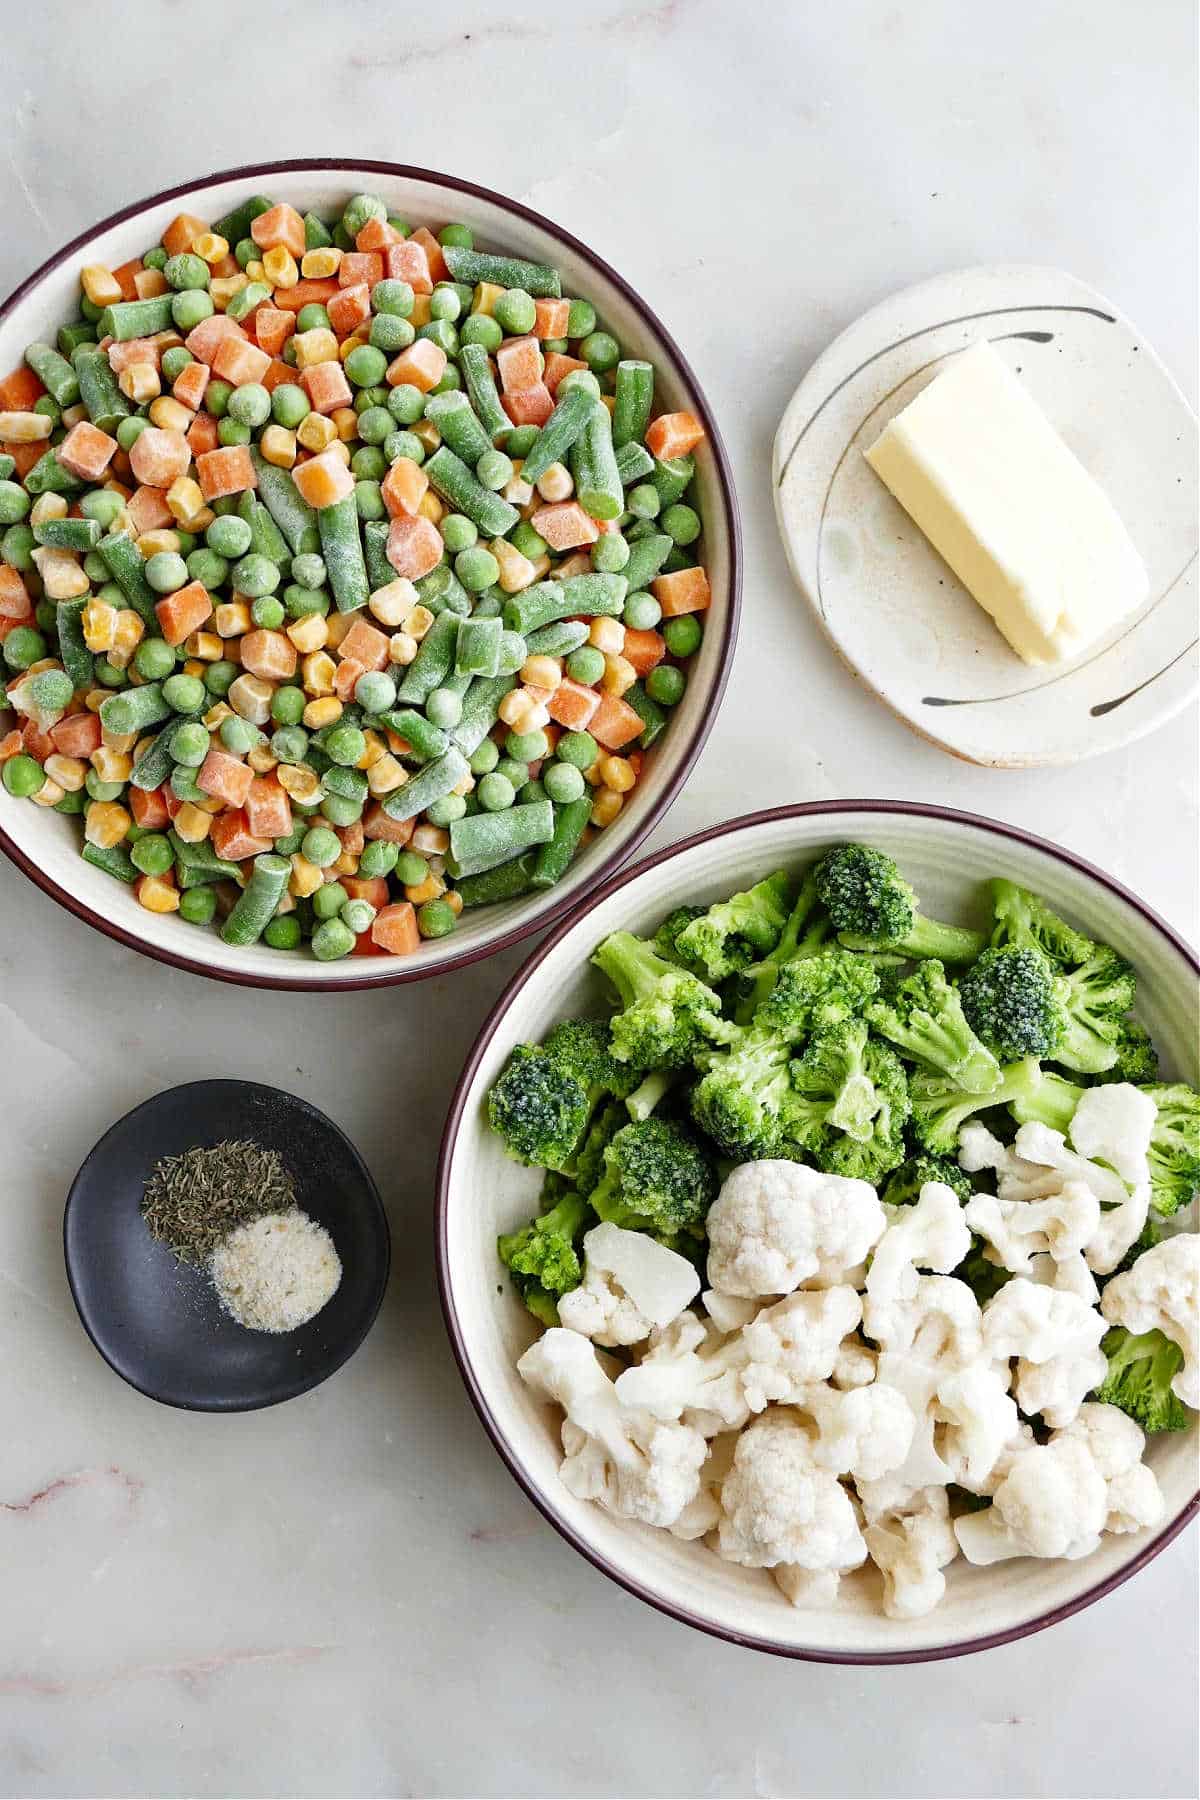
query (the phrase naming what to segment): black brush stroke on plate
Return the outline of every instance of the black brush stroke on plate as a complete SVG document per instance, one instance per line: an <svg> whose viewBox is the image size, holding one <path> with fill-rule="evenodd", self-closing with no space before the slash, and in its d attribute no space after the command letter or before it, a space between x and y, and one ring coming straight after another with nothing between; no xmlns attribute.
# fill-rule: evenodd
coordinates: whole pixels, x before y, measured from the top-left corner
<svg viewBox="0 0 1200 1800"><path fill-rule="evenodd" d="M120 1119L93 1148L72 1183L63 1220L67 1278L84 1328L102 1357L132 1386L156 1401L194 1411L244 1411L270 1406L310 1390L339 1368L362 1343L380 1308L388 1277L391 1240L382 1202L370 1173L349 1139L330 1119L299 1097L258 1084L234 1080L207 1080L177 1087L156 1095ZM242 1137L277 1151L294 1183L297 1205L330 1233L343 1267L338 1291L312 1320L290 1333L267 1333L245 1329L223 1310L205 1271L182 1264L148 1231L140 1210L144 1183L160 1158Z"/></svg>

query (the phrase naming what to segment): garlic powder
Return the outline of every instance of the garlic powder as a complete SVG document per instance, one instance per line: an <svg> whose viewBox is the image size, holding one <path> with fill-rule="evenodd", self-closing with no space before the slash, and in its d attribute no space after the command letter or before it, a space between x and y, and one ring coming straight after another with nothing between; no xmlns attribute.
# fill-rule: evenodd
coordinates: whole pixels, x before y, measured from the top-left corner
<svg viewBox="0 0 1200 1800"><path fill-rule="evenodd" d="M250 1329L278 1333L294 1330L314 1317L337 1291L342 1275L341 1263L329 1233L300 1210L294 1207L286 1212L266 1214L235 1230L211 1253L210 1273L221 1303L238 1323Z"/></svg>

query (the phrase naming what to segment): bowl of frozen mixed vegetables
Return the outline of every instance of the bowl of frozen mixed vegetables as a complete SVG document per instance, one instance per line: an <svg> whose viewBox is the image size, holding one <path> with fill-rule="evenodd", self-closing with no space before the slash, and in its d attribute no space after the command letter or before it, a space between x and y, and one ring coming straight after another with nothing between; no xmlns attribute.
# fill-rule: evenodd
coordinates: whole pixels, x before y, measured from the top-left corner
<svg viewBox="0 0 1200 1800"><path fill-rule="evenodd" d="M731 1640L794 1656L853 1661L913 1660L978 1650L1041 1628L1102 1596L1161 1550L1196 1511L1200 1156L1196 958L1135 896L1070 854L1011 827L932 807L867 801L785 808L706 832L614 879L555 932L501 998L465 1070L446 1128L439 1184L439 1265L449 1333L474 1405L510 1471L553 1525L603 1572L671 1615Z"/></svg>
<svg viewBox="0 0 1200 1800"><path fill-rule="evenodd" d="M666 331L616 272L557 226L473 184L392 165L299 162L239 171L132 206L65 247L0 307L0 847L57 900L119 940L202 973L263 986L355 986L410 979L474 959L542 925L631 852L678 792L716 714L735 637L739 585L737 502L704 396Z"/></svg>

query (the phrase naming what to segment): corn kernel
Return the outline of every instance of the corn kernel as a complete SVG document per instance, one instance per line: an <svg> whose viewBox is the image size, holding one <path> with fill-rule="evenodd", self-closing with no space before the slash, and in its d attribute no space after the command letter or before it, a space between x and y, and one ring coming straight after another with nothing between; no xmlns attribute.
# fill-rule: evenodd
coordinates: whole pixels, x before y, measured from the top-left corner
<svg viewBox="0 0 1200 1800"><path fill-rule="evenodd" d="M84 265L80 272L80 282L86 296L93 305L104 307L117 303L122 299L121 287L111 272L101 264Z"/></svg>
<svg viewBox="0 0 1200 1800"><path fill-rule="evenodd" d="M631 790L636 785L637 775L628 759L612 754L605 754L598 759L597 766L601 783L605 789L622 794Z"/></svg>
<svg viewBox="0 0 1200 1800"><path fill-rule="evenodd" d="M557 566L555 572L555 580L565 580L575 576L589 573L592 567L588 551L576 551L561 561Z"/></svg>
<svg viewBox="0 0 1200 1800"><path fill-rule="evenodd" d="M496 302L505 290L501 285L483 281L476 285L470 310L474 313L481 313L491 316Z"/></svg>
<svg viewBox="0 0 1200 1800"><path fill-rule="evenodd" d="M302 257L300 267L302 276L307 279L328 279L337 273L342 257L342 251L336 247L330 246L307 250Z"/></svg>
<svg viewBox="0 0 1200 1800"><path fill-rule="evenodd" d="M259 775L264 775L277 768L278 760L270 749L268 744L258 744L251 748L246 757L247 764Z"/></svg>
<svg viewBox="0 0 1200 1800"><path fill-rule="evenodd" d="M273 424L266 427L260 439L259 448L264 460L274 466L289 469L295 464L297 452L297 441L295 432L279 424Z"/></svg>
<svg viewBox="0 0 1200 1800"><path fill-rule="evenodd" d="M285 246L277 245L266 252L261 259L265 278L275 287L286 289L295 286L299 279L299 269L295 260Z"/></svg>
<svg viewBox="0 0 1200 1800"><path fill-rule="evenodd" d="M178 553L180 549L180 539L176 530L168 528L157 528L141 534L136 541L136 546L143 558L148 559L155 554L169 552Z"/></svg>
<svg viewBox="0 0 1200 1800"><path fill-rule="evenodd" d="M44 597L49 600L75 599L90 594L90 584L74 553L66 550L45 546L34 549L32 556L42 581Z"/></svg>
<svg viewBox="0 0 1200 1800"><path fill-rule="evenodd" d="M150 268L143 268L134 273L133 281L137 298L142 299L157 297L168 291L168 285L161 270Z"/></svg>
<svg viewBox="0 0 1200 1800"><path fill-rule="evenodd" d="M87 649L95 654L107 653L114 641L118 610L108 602L91 597L85 604L82 616L82 627L84 639Z"/></svg>
<svg viewBox="0 0 1200 1800"><path fill-rule="evenodd" d="M345 465L350 466L351 454L348 443L337 435L337 428L335 424L335 435L328 446L329 451L337 460Z"/></svg>
<svg viewBox="0 0 1200 1800"><path fill-rule="evenodd" d="M102 688L94 688L84 696L84 705L87 711L98 713L103 702L107 697L107 691Z"/></svg>
<svg viewBox="0 0 1200 1800"><path fill-rule="evenodd" d="M236 716L224 700L218 702L202 715L201 721L210 732L216 731L226 718Z"/></svg>
<svg viewBox="0 0 1200 1800"><path fill-rule="evenodd" d="M114 802L93 802L87 808L85 816L85 839L92 845L102 848L112 847L123 840L132 824L132 819L124 807Z"/></svg>
<svg viewBox="0 0 1200 1800"><path fill-rule="evenodd" d="M51 778L47 777L40 788L30 797L37 805L47 808L53 807L64 798L64 791L59 784Z"/></svg>
<svg viewBox="0 0 1200 1800"><path fill-rule="evenodd" d="M330 648L337 648L355 624L355 614L334 611L326 616L328 635L327 643Z"/></svg>
<svg viewBox="0 0 1200 1800"><path fill-rule="evenodd" d="M32 506L28 515L28 524L34 528L49 521L67 517L68 507L66 499L58 494L47 493L37 497Z"/></svg>
<svg viewBox="0 0 1200 1800"><path fill-rule="evenodd" d="M339 345L339 359L343 364L354 349L369 341L367 333L360 325L353 333L342 339Z"/></svg>
<svg viewBox="0 0 1200 1800"><path fill-rule="evenodd" d="M463 902L461 894L456 890L450 890L444 897L451 910L457 918L463 910Z"/></svg>
<svg viewBox="0 0 1200 1800"><path fill-rule="evenodd" d="M186 640L185 649L188 658L202 662L214 662L222 659L224 653L221 638L214 632L196 631Z"/></svg>
<svg viewBox="0 0 1200 1800"><path fill-rule="evenodd" d="M325 450L336 437L336 429L329 418L315 412L310 412L301 422L296 431L296 437L298 444L307 450L317 453Z"/></svg>
<svg viewBox="0 0 1200 1800"><path fill-rule="evenodd" d="M274 692L274 685L251 674L243 673L237 677L231 685L227 696L229 703L240 717L255 725L264 726L270 717L271 698Z"/></svg>
<svg viewBox="0 0 1200 1800"><path fill-rule="evenodd" d="M562 665L560 660L552 656L536 654L528 657L519 672L519 678L522 683L552 692L562 683Z"/></svg>
<svg viewBox="0 0 1200 1800"><path fill-rule="evenodd" d="M205 509L203 494L197 482L189 476L179 476L175 480L166 492L166 502L173 516L184 529L191 529Z"/></svg>
<svg viewBox="0 0 1200 1800"><path fill-rule="evenodd" d="M281 765L276 776L280 784L291 798L302 804L307 804L317 799L321 792L321 783L315 771L306 765Z"/></svg>
<svg viewBox="0 0 1200 1800"><path fill-rule="evenodd" d="M533 560L534 578L539 581L547 577L552 567L551 560L548 554L544 553Z"/></svg>
<svg viewBox="0 0 1200 1800"><path fill-rule="evenodd" d="M326 695L307 702L302 715L302 721L307 729L318 730L335 723L341 716L343 709L342 702L333 695Z"/></svg>
<svg viewBox="0 0 1200 1800"><path fill-rule="evenodd" d="M434 622L434 615L431 610L423 605L417 605L409 615L405 627L406 632L419 643L425 636Z"/></svg>
<svg viewBox="0 0 1200 1800"><path fill-rule="evenodd" d="M275 916L296 911L296 901L294 896L286 889L276 906Z"/></svg>
<svg viewBox="0 0 1200 1800"><path fill-rule="evenodd" d="M114 632L113 643L108 653L108 660L117 668L127 668L145 633L145 624L139 615L130 609L124 609L119 612Z"/></svg>
<svg viewBox="0 0 1200 1800"><path fill-rule="evenodd" d="M384 752L367 770L367 783L369 792L376 797L382 796L394 791L405 784L408 778L397 758L389 752Z"/></svg>
<svg viewBox="0 0 1200 1800"><path fill-rule="evenodd" d="M133 756L130 751L118 749L111 745L103 743L91 753L89 760L99 779L105 782L123 782L129 779L133 765Z"/></svg>
<svg viewBox="0 0 1200 1800"><path fill-rule="evenodd" d="M359 858L348 851L343 851L331 866L335 876L353 875L357 872L359 864Z"/></svg>
<svg viewBox="0 0 1200 1800"><path fill-rule="evenodd" d="M301 665L302 682L306 691L314 696L333 695L336 669L333 659L323 649L303 657Z"/></svg>
<svg viewBox="0 0 1200 1800"><path fill-rule="evenodd" d="M131 687L146 685L146 679L141 674L134 663L128 666L128 682Z"/></svg>
<svg viewBox="0 0 1200 1800"><path fill-rule="evenodd" d="M262 261L257 258L252 258L247 262L245 271L250 282L266 282L266 274Z"/></svg>
<svg viewBox="0 0 1200 1800"><path fill-rule="evenodd" d="M425 823L417 826L413 833L411 844L412 849L422 855L444 855L450 847L449 834L444 828Z"/></svg>
<svg viewBox="0 0 1200 1800"><path fill-rule="evenodd" d="M556 462L550 465L538 479L535 485L539 494L547 502L560 502L569 498L574 492L574 483L570 473L564 464Z"/></svg>
<svg viewBox="0 0 1200 1800"><path fill-rule="evenodd" d="M323 885L323 872L299 853L294 853L291 857L292 872L288 885L289 892L296 898L308 897Z"/></svg>
<svg viewBox="0 0 1200 1800"><path fill-rule="evenodd" d="M296 368L301 371L317 363L338 360L338 340L331 329L324 327L316 327L310 330L294 334L291 340L295 346Z"/></svg>
<svg viewBox="0 0 1200 1800"><path fill-rule="evenodd" d="M62 408L61 423L68 428L88 418L87 408L80 403Z"/></svg>
<svg viewBox="0 0 1200 1800"><path fill-rule="evenodd" d="M363 754L357 762L356 767L363 771L369 770L386 752L385 747L377 731L366 727L363 733L365 746Z"/></svg>
<svg viewBox="0 0 1200 1800"><path fill-rule="evenodd" d="M249 284L249 276L241 271L228 277L214 277L210 282L208 291L218 312L223 312L234 295Z"/></svg>
<svg viewBox="0 0 1200 1800"><path fill-rule="evenodd" d="M250 631L252 624L249 605L243 600L237 599L219 604L216 608L213 615L216 632L223 640L245 634Z"/></svg>
<svg viewBox="0 0 1200 1800"><path fill-rule="evenodd" d="M183 344L183 336L171 326L159 332L150 335L148 341L160 354L171 348L178 347Z"/></svg>
<svg viewBox="0 0 1200 1800"><path fill-rule="evenodd" d="M87 765L77 758L56 752L47 757L43 765L44 773L56 782L64 792L76 792L83 786L87 771Z"/></svg>
<svg viewBox="0 0 1200 1800"><path fill-rule="evenodd" d="M503 696L498 709L499 717L516 732L523 734L542 728L549 720L549 714L545 706L530 693L522 688L518 688Z"/></svg>
<svg viewBox="0 0 1200 1800"><path fill-rule="evenodd" d="M534 490L531 484L523 480L518 473L514 473L502 490L502 497L519 509L530 505L534 499Z"/></svg>
<svg viewBox="0 0 1200 1800"><path fill-rule="evenodd" d="M404 890L406 899L416 907L440 897L445 891L445 883L432 873L420 884L406 886Z"/></svg>
<svg viewBox="0 0 1200 1800"><path fill-rule="evenodd" d="M339 438L344 443L356 439L358 434L358 416L351 406L334 410L331 418Z"/></svg>
<svg viewBox="0 0 1200 1800"><path fill-rule="evenodd" d="M309 614L291 623L286 627L286 634L299 653L304 655L323 648L329 639L327 619L319 614Z"/></svg>
<svg viewBox="0 0 1200 1800"><path fill-rule="evenodd" d="M194 412L170 395L162 395L152 402L149 411L149 417L152 424L160 429L171 429L186 433L194 418Z"/></svg>
<svg viewBox="0 0 1200 1800"><path fill-rule="evenodd" d="M413 583L406 578L399 577L371 593L368 602L368 609L380 623L391 628L401 626L419 603L419 596Z"/></svg>
<svg viewBox="0 0 1200 1800"><path fill-rule="evenodd" d="M468 773L452 788L451 793L457 796L464 797L472 792L476 786L475 778L472 774Z"/></svg>
<svg viewBox="0 0 1200 1800"><path fill-rule="evenodd" d="M419 649L418 641L410 632L402 631L391 635L389 642L389 660L400 666L406 666L414 661Z"/></svg>
<svg viewBox="0 0 1200 1800"><path fill-rule="evenodd" d="M212 824L212 815L191 803L184 803L177 813L173 822L173 828L181 839L188 843L197 843L203 841L208 837Z"/></svg>
<svg viewBox="0 0 1200 1800"><path fill-rule="evenodd" d="M178 910L180 903L180 893L171 883L161 877L147 875L140 878L136 885L136 896L140 905L147 910L157 914L167 914Z"/></svg>
<svg viewBox="0 0 1200 1800"><path fill-rule="evenodd" d="M605 654L605 670L600 683L602 691L620 697L637 681L637 671L627 659L619 655Z"/></svg>
<svg viewBox="0 0 1200 1800"><path fill-rule="evenodd" d="M499 585L505 593L517 593L531 585L535 578L534 564L504 538L497 538L490 543L489 547L500 566Z"/></svg>
<svg viewBox="0 0 1200 1800"><path fill-rule="evenodd" d="M409 428L430 453L435 450L441 445L441 435L434 420L423 418Z"/></svg>
<svg viewBox="0 0 1200 1800"><path fill-rule="evenodd" d="M118 377L118 386L124 395L139 405L147 403L157 397L161 391L161 384L158 370L150 363L134 363L122 370Z"/></svg>
<svg viewBox="0 0 1200 1800"><path fill-rule="evenodd" d="M599 828L604 828L615 820L623 808L624 798L622 793L603 787L598 793L592 807L590 817L591 823Z"/></svg>
<svg viewBox="0 0 1200 1800"><path fill-rule="evenodd" d="M211 265L218 263L229 253L230 247L227 239L212 231L199 233L191 245L192 252Z"/></svg>
<svg viewBox="0 0 1200 1800"><path fill-rule="evenodd" d="M118 733L102 723L102 746L119 753L131 753L136 743L137 736L136 732Z"/></svg>
<svg viewBox="0 0 1200 1800"><path fill-rule="evenodd" d="M624 626L619 620L606 616L596 616L589 625L588 642L606 654L620 655L624 647Z"/></svg>

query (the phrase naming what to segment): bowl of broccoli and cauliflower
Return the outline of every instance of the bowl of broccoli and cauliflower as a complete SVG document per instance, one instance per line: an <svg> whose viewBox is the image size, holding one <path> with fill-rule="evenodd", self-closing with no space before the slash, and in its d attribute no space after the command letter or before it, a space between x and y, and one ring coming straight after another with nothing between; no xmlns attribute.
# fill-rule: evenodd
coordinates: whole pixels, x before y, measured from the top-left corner
<svg viewBox="0 0 1200 1800"><path fill-rule="evenodd" d="M439 1171L439 1269L450 1336L474 1405L508 1468L552 1524L600 1569L654 1606L713 1634L785 1655L847 1661L903 1661L979 1650L1044 1627L1102 1596L1162 1550L1197 1510L1200 1282L1197 962L1183 942L1132 894L1062 849L995 822L917 804L850 802L778 809L700 835L617 877L567 920L514 980L487 1022L454 1096Z"/></svg>

